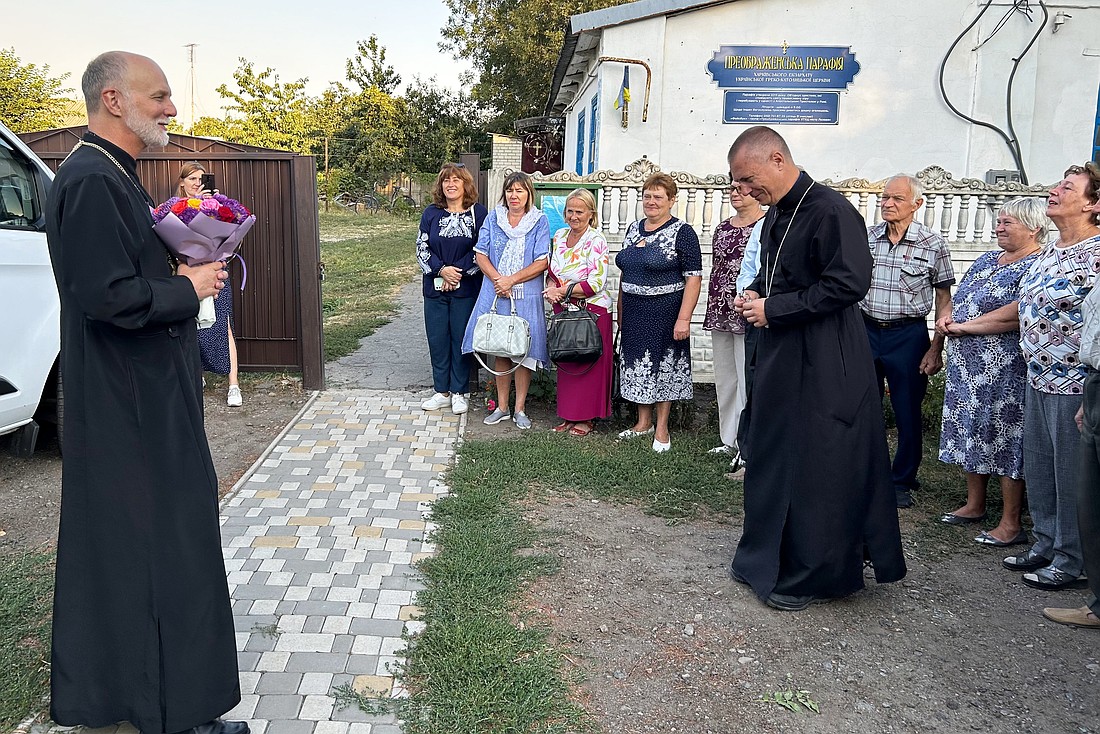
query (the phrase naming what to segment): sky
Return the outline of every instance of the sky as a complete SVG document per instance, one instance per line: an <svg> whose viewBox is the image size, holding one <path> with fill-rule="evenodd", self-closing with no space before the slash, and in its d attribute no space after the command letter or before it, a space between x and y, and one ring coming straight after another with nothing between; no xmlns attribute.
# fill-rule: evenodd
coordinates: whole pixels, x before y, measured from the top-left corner
<svg viewBox="0 0 1100 734"><path fill-rule="evenodd" d="M139 0L109 0L102 4L90 4L85 0L51 0L47 2L3 3L0 48L13 49L23 64L49 65L51 77L70 72L63 85L74 90L70 95L82 99L79 80L88 62L104 50L126 50L152 57L163 68L171 85L180 123L189 127L192 103L188 44L197 44L194 49L194 117L222 116L222 99L215 90L222 82L235 89L232 77L241 56L253 63L256 73L271 67L285 84L307 76L306 94L318 95L333 81L345 81L345 64L356 52L356 42L375 34L388 53L386 60L402 76L402 87L416 75L426 79L434 75L443 86L458 90L460 74L471 67L437 48L449 13L442 0L307 0L237 0L221 3L166 4Z"/></svg>

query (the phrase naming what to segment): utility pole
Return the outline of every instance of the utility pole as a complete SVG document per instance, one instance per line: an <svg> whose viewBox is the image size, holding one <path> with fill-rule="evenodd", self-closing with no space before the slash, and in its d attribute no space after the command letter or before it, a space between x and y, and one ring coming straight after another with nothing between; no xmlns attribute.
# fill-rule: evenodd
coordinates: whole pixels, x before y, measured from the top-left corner
<svg viewBox="0 0 1100 734"><path fill-rule="evenodd" d="M189 99L190 105L189 128L189 133L193 133L193 129L195 122L195 78L194 59L195 47L199 44L191 43L183 46L188 49L189 57Z"/></svg>

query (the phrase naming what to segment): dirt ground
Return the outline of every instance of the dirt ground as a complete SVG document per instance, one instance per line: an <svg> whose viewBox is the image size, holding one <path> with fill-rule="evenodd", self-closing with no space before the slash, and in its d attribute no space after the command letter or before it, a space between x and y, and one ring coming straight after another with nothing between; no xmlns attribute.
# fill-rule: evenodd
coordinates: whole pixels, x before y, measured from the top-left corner
<svg viewBox="0 0 1100 734"><path fill-rule="evenodd" d="M530 501L528 517L544 534L541 549L559 557L561 572L534 583L527 596L529 607L549 622L578 682L573 695L607 733L678 732L701 734L741 732L1005 732L1086 734L1100 731L1100 633L1048 624L1039 614L1043 606L1080 606L1085 592L1079 590L1050 593L1030 589L999 564L1006 552L973 544L974 528L947 528L936 523L931 508L901 510L908 577L900 583L877 586L868 571L867 589L846 599L794 613L768 609L746 587L731 581L727 571L740 533L739 521L672 521L645 515L634 507L574 497L548 496ZM791 712L762 698L787 691L801 691L820 707L820 714ZM484 411L479 404L470 414L466 437L502 435L515 426L483 427ZM529 408L536 430L546 430L557 421L548 409Z"/></svg>
<svg viewBox="0 0 1100 734"><path fill-rule="evenodd" d="M230 409L225 402L225 378L208 376L204 397L207 433L219 482L219 491L224 495L303 406L308 396L301 388L300 380L297 376L255 378L242 376L243 407ZM34 455L28 459L14 458L8 452L5 437L0 442L0 552L35 549L53 544L56 539L61 486L61 459L55 437L44 428Z"/></svg>
<svg viewBox="0 0 1100 734"><path fill-rule="evenodd" d="M772 611L728 577L729 563L741 530L738 523L701 520L670 523L629 506L552 495L531 502L528 516L545 533L541 549L559 556L561 572L533 584L527 597L530 608L548 620L578 682L573 694L606 733L678 732L698 734L741 732L911 732L1100 733L1100 633L1047 624L1038 613L1043 606L1080 606L1083 591L1046 593L1023 587L1018 575L1001 569L1003 551L985 550L971 542L972 530L939 527L920 507L901 512L909 574L903 582L879 587L869 578L868 589L847 599L795 613ZM205 393L208 432L222 491L227 491L308 399L293 377L246 383L243 409L226 408L222 383L212 382ZM60 486L60 457L49 439L30 460L0 457L0 552L45 546L55 539ZM793 713L760 698L786 690L801 691L820 707L821 714ZM474 400L466 437L483 437L515 431L514 424L483 427L484 406ZM556 423L548 408L535 404L529 410L538 431Z"/></svg>

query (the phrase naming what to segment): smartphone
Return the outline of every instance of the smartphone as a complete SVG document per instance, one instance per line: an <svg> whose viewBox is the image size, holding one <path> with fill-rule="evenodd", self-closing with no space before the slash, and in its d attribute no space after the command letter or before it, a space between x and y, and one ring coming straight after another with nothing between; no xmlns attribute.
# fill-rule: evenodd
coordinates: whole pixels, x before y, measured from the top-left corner
<svg viewBox="0 0 1100 734"><path fill-rule="evenodd" d="M215 181L215 174L202 174L201 179L201 184L203 189L212 192L214 192L216 188Z"/></svg>
<svg viewBox="0 0 1100 734"><path fill-rule="evenodd" d="M434 286L435 290L439 291L443 290L444 283L444 279L441 277L434 277Z"/></svg>

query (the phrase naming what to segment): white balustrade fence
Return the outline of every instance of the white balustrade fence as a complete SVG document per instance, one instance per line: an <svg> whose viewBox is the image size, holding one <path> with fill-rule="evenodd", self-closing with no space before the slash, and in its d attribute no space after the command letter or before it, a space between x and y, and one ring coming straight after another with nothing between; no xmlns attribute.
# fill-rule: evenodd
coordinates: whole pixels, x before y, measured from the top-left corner
<svg viewBox="0 0 1100 734"><path fill-rule="evenodd" d="M930 166L915 174L924 187L924 204L916 214L916 220L941 233L950 246L957 281L979 255L995 247L994 224L998 208L1009 199L1037 196L1045 199L1048 187L1040 185L1028 186L1012 182L993 184L970 178L956 179L940 166ZM699 236L703 254L704 279L701 296L692 318L692 352L694 379L698 382L713 382L713 370L710 334L700 328L705 312L712 237L715 226L732 214L728 200L729 177L722 174L703 176L682 172L669 172L679 189L673 214L692 225ZM601 184L597 202L601 230L607 237L613 252L619 250L628 224L644 217L641 206L641 184L651 175L661 170L651 161L643 157L620 171L599 171L582 176L566 172L533 175L536 182ZM880 221L879 197L886 182L851 178L839 181L825 180L820 182L845 195L862 215L868 227ZM617 293L618 273L612 265L612 294ZM489 180L501 179L512 171L506 170Z"/></svg>

